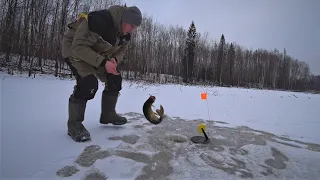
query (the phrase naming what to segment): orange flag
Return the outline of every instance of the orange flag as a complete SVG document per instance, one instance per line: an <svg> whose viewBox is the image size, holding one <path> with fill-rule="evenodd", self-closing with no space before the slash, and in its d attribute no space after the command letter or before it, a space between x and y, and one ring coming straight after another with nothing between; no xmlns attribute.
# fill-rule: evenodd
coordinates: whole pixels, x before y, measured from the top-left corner
<svg viewBox="0 0 320 180"><path fill-rule="evenodd" d="M201 100L207 100L207 93L201 93Z"/></svg>

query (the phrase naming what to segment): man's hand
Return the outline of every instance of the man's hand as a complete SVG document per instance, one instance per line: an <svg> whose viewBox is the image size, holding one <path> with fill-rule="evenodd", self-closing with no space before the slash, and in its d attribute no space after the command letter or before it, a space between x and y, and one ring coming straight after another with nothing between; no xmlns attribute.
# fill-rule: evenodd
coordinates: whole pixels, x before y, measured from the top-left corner
<svg viewBox="0 0 320 180"><path fill-rule="evenodd" d="M108 73L115 74L113 75L117 75L121 74L117 71L116 67L117 69L117 63L115 59L113 58L110 59L110 60L106 62L105 67Z"/></svg>

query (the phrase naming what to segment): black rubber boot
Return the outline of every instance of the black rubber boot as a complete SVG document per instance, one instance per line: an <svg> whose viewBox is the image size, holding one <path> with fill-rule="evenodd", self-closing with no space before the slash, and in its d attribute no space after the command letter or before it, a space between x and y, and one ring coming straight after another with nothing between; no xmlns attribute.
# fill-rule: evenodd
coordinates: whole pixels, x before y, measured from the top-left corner
<svg viewBox="0 0 320 180"><path fill-rule="evenodd" d="M68 127L68 135L76 142L84 142L90 140L90 134L87 130L82 123L84 119L84 117L86 106L87 101L74 98L72 94L69 99L69 105L68 109L69 113L69 117L67 125Z"/></svg>
<svg viewBox="0 0 320 180"><path fill-rule="evenodd" d="M118 115L115 110L118 98L118 92L109 92L106 90L104 90L102 94L101 106L101 110L100 123L103 124L108 124L110 123L114 125L123 125L127 123L127 119L124 117Z"/></svg>

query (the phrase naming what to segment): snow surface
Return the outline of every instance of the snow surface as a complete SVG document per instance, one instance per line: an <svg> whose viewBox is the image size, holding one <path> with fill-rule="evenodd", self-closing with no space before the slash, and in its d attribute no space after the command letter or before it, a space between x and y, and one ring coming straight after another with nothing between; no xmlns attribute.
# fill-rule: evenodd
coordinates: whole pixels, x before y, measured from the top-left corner
<svg viewBox="0 0 320 180"><path fill-rule="evenodd" d="M117 111L126 115L131 122L124 126L99 125L101 93L104 85L99 84L99 89L94 99L88 102L84 124L91 134L93 141L85 143L75 143L66 135L66 130L68 99L73 89L75 80L61 80L51 76L36 76L36 78L28 78L23 75L17 76L11 76L1 73L0 93L1 105L1 173L3 178L40 179L63 179L62 175L66 179L90 179L88 173L92 176L97 175L96 179L128 179L166 178L171 179L239 179L252 176L256 179L317 179L320 171L320 123L319 114L320 96L315 94L252 89L215 87L211 88L176 85L143 85L125 81L121 93L117 107ZM168 117L162 124L156 126L149 123L141 116L143 103L151 94L156 96L155 108L162 104ZM202 119L209 120L207 130L209 137L213 138L212 145L195 145L189 140L191 136L197 135L196 126ZM92 153L82 160L76 161L86 148ZM200 99L200 92L208 92L208 100L204 101ZM66 172L62 172L64 167L74 167ZM247 166L243 167L244 162Z"/></svg>

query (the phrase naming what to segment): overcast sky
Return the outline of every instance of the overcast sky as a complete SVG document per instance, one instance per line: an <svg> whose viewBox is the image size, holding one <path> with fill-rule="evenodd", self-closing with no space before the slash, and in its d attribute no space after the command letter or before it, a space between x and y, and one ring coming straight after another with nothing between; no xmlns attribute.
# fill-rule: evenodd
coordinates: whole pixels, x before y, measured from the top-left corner
<svg viewBox="0 0 320 180"><path fill-rule="evenodd" d="M164 24L181 25L187 29L190 25L191 21L194 20L198 32L202 33L208 32L212 38L219 40L222 34L224 34L227 42L234 42L247 48L263 48L269 50L276 48L281 52L285 47L288 54L309 64L312 73L320 75L320 0L218 0L199 0L196 4L194 0L124 0L128 6L135 5L139 7L142 12L152 16L157 21Z"/></svg>

